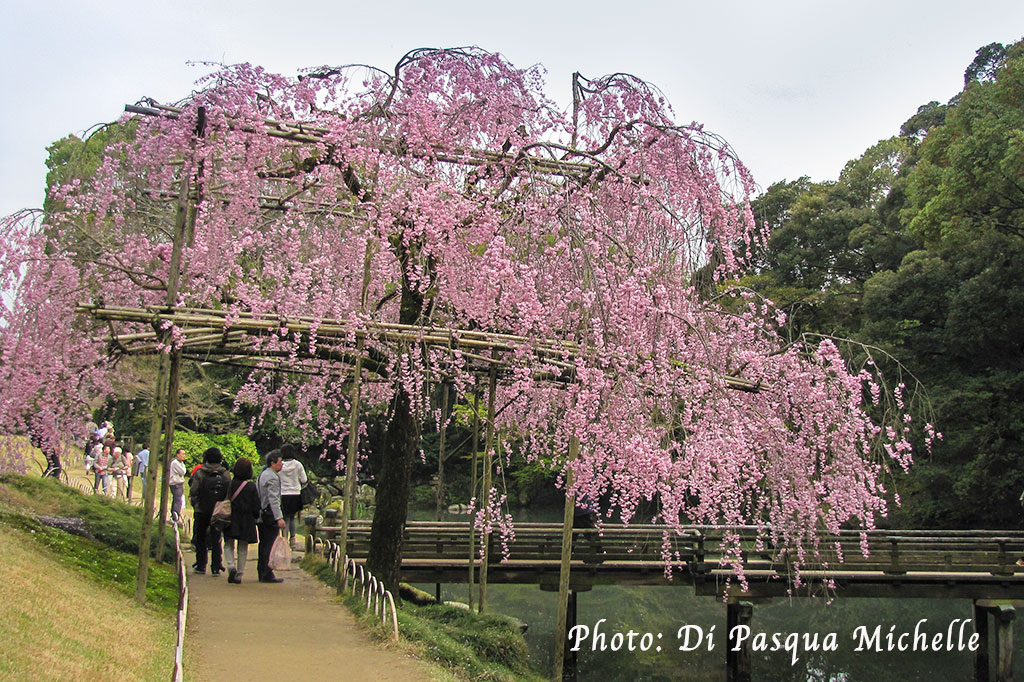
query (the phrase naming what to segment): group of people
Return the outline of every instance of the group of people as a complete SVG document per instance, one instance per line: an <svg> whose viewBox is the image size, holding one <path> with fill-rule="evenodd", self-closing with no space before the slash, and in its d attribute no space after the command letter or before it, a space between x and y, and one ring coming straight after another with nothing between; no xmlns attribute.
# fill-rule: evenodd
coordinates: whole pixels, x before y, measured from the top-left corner
<svg viewBox="0 0 1024 682"><path fill-rule="evenodd" d="M86 473L92 473L94 477L93 493L98 493L101 488L104 495L113 495L120 499L131 501L133 482L137 477L142 479L142 485L145 486L145 473L148 466L149 451L145 448L134 454L118 445L114 430L109 421L104 421L88 438L84 451L84 464ZM113 479L114 487L110 486Z"/></svg>
<svg viewBox="0 0 1024 682"><path fill-rule="evenodd" d="M259 583L280 583L283 579L275 575L270 565L271 548L280 534L285 533L293 549L296 541L296 516L301 510L301 487L307 480L305 469L295 457L295 447L289 443L265 455L265 466L253 484L253 464L247 457L238 457L229 474L223 463L223 455L218 448L212 447L203 452L203 462L191 475L189 497L194 510L192 543L196 550L195 574L205 574L208 565L215 576L227 569L228 583L240 584L247 562L249 545L258 541L257 571ZM184 452L179 450L172 464L169 481L173 492L177 484L183 489L185 473ZM217 502L230 499L230 521L222 528L212 522ZM180 518L180 502L176 508L172 506L172 518ZM180 477L181 483L174 483Z"/></svg>

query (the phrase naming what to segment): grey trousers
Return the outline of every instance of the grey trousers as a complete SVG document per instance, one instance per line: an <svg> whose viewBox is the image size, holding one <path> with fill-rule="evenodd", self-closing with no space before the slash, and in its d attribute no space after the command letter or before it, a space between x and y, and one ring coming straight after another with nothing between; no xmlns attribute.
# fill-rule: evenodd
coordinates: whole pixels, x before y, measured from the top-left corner
<svg viewBox="0 0 1024 682"><path fill-rule="evenodd" d="M247 561L248 547L249 543L233 538L224 537L224 554L226 561L226 567L230 570L236 570L236 575L240 577L243 573ZM237 565L236 562L236 541L237 543Z"/></svg>

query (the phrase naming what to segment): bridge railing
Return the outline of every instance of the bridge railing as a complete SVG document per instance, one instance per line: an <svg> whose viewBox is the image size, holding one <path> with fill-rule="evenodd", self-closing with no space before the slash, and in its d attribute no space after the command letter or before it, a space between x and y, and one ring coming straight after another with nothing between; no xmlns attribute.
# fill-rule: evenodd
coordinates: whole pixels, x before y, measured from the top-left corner
<svg viewBox="0 0 1024 682"><path fill-rule="evenodd" d="M921 571L955 573L961 572L1009 575L1020 569L1015 562L1024 555L1024 532L983 530L874 530L863 533L849 530L821 538L816 550L809 547L802 558L758 540L755 526L689 526L666 537L662 526L638 524L627 526L609 524L600 529L573 529L573 560L586 564L610 566L640 562L663 563L665 545L673 562L697 574L718 568L723 558L722 546L727 534L738 537L741 557L748 568L787 571L799 563L801 570L875 571L892 575ZM465 562L469 528L467 522L412 521L406 526L402 558L414 562L421 560ZM559 561L562 525L555 523L517 523L514 542L510 545L507 560L492 546L490 562L541 565ZM370 521L352 521L349 528L349 556L365 557L369 548ZM333 541L340 533L340 526L319 526L317 536Z"/></svg>

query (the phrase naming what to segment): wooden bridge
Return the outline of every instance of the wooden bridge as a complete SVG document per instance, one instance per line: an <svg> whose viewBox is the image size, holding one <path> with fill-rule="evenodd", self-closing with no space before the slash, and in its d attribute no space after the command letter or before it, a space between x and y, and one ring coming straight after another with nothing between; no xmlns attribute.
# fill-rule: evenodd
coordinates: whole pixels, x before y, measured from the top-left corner
<svg viewBox="0 0 1024 682"><path fill-rule="evenodd" d="M831 593L853 597L902 597L1024 600L1024 569L1015 564L1024 554L1024 532L974 530L968 531L878 530L866 532L868 555L863 554L860 533L852 530L823 540L817 557L808 557L799 572L811 590L829 580ZM574 529L570 589L583 592L596 585L678 585L693 588L697 593L722 597L726 582L734 574L721 550L726 532L738 535L749 588L742 592L734 579L730 580L729 597L754 599L788 595L794 570L792 557L768 547L757 547L754 527L691 526L667 539L673 559L668 573L662 552L664 527L648 525L608 525L601 529ZM470 578L470 556L472 552L473 581L480 579L479 545L471 551L469 522L412 522L407 523L403 547L402 580L417 583L466 583ZM491 583L537 584L543 589L558 588L562 525L555 523L517 523L507 559L502 557L496 536L491 536L487 580ZM352 520L349 531L349 556L360 560L368 553L370 522ZM322 526L317 529L319 539L338 539L339 526Z"/></svg>
<svg viewBox="0 0 1024 682"><path fill-rule="evenodd" d="M855 530L823 538L817 554L809 554L799 568L804 587L792 589L795 563L791 554L758 544L754 527L691 526L666 537L662 525L608 525L601 529L573 529L569 583L571 593L566 633L576 622L576 594L598 585L674 585L695 590L696 594L726 598L728 628L751 623L754 604L782 596L836 595L841 597L972 599L973 625L981 644L975 655L975 680L989 682L989 623L995 625L996 680L1012 680L1013 628L1016 607L1024 607L1024 568L1015 564L1024 554L1024 531L874 530L863 535ZM413 522L406 525L401 572L403 581L414 583L462 583L481 580L480 541L471 546L469 522ZM536 584L545 590L558 590L563 526L557 523L519 523L506 558L496 549L497 537L491 536L486 582ZM751 654L749 645L739 650L727 649L727 680L738 682L751 680ZM349 525L348 555L356 560L367 557L371 523L353 520ZM741 588L723 550L726 535L738 537L748 587ZM339 540L341 526L319 526L309 535L320 540ZM566 679L574 679L575 655L566 653ZM672 558L668 572L662 551L666 542ZM314 518L306 518L311 532Z"/></svg>

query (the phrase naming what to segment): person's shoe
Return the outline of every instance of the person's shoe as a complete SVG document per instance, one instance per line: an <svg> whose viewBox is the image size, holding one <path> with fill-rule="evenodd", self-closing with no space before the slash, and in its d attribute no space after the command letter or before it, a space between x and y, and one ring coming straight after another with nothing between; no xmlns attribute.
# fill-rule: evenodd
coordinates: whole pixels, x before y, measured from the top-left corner
<svg viewBox="0 0 1024 682"><path fill-rule="evenodd" d="M241 584L241 580L238 574L236 569L228 569L228 575L227 582L233 584Z"/></svg>
<svg viewBox="0 0 1024 682"><path fill-rule="evenodd" d="M205 574L205 568L201 568L194 566L193 569L193 573L203 575L201 574Z"/></svg>
<svg viewBox="0 0 1024 682"><path fill-rule="evenodd" d="M211 569L211 573L213 576L217 576L223 571L220 569Z"/></svg>
<svg viewBox="0 0 1024 682"><path fill-rule="evenodd" d="M272 574L271 575L263 576L259 578L259 582L264 583L280 583L285 580Z"/></svg>

